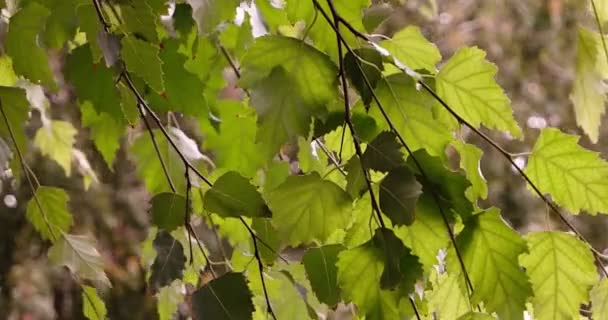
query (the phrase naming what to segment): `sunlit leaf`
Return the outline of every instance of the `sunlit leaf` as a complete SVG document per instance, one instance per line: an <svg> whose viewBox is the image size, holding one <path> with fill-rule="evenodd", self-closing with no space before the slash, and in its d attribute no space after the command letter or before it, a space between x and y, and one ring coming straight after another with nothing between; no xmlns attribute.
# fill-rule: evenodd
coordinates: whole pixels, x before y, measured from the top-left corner
<svg viewBox="0 0 608 320"><path fill-rule="evenodd" d="M29 221L40 234L43 239L54 241L58 240L62 232L68 232L73 223L72 216L68 210L67 203L69 198L67 193L63 189L59 188L45 186L41 186L36 190L34 198L30 199L27 205L26 216Z"/></svg>
<svg viewBox="0 0 608 320"><path fill-rule="evenodd" d="M458 50L441 69L436 78L437 93L446 101L455 112L478 129L482 124L488 128L501 130L509 133L515 137L521 137L521 130L514 118L509 99L494 79L497 69L495 65L485 60L486 52L476 47L469 48L465 47Z"/></svg>
<svg viewBox="0 0 608 320"><path fill-rule="evenodd" d="M435 66L441 59L441 55L437 47L423 36L419 28L415 26L409 26L394 34L392 38L388 40L384 40L379 43L380 46L389 51L392 56L409 68L413 70L424 69L435 74Z"/></svg>
<svg viewBox="0 0 608 320"><path fill-rule="evenodd" d="M518 256L527 251L526 244L523 238L507 225L501 218L498 209L490 209L484 212L474 215L464 221L465 226L456 239L456 243L473 286L473 293L472 302L476 304L483 301L488 311L495 312L502 318L509 319L522 319L526 301L532 292L530 285L524 272L518 265ZM457 258L452 255L448 255L448 269L453 271L460 270L460 265Z"/></svg>
<svg viewBox="0 0 608 320"><path fill-rule="evenodd" d="M524 255L519 258L521 264L526 270L534 291L533 301L535 318L540 320L549 319L570 319L578 317L580 305L589 301L589 289L597 282L598 278L592 254L588 245L582 242L573 236L562 232L538 232L525 236L528 242L529 254Z"/></svg>
<svg viewBox="0 0 608 320"><path fill-rule="evenodd" d="M575 214L582 210L586 211L590 214L595 214L599 212L608 213L608 163L600 157L598 153L587 150L577 144L579 137L565 134L554 128L548 128L541 131L530 156L528 165L525 169L525 173L529 176L532 182L543 192L550 193L553 200Z"/></svg>
<svg viewBox="0 0 608 320"><path fill-rule="evenodd" d="M311 242L315 240L324 242L335 230L346 227L349 221L351 200L347 193L334 183L322 179L316 172L303 176L291 176L277 188L268 195L268 204L273 214L272 221L283 239L287 240L289 244L294 245Z"/></svg>
<svg viewBox="0 0 608 320"><path fill-rule="evenodd" d="M160 320L173 320L173 315L177 312L179 304L183 302L184 296L181 292L181 282L176 280L169 285L160 289L157 295L158 302L157 307L157 311Z"/></svg>
<svg viewBox="0 0 608 320"><path fill-rule="evenodd" d="M38 129L35 136L34 141L35 144L40 150L43 155L47 156L57 162L64 171L67 177L71 175L72 157L72 152L75 141L76 130L70 122L56 120L48 122L48 126L44 126Z"/></svg>
<svg viewBox="0 0 608 320"><path fill-rule="evenodd" d="M466 292L462 290L459 284L459 278L462 278L456 273L443 274L437 276L437 281L433 283L433 290L428 293L428 300L429 308L437 314L440 319L453 320L464 314L471 309Z"/></svg>
<svg viewBox="0 0 608 320"><path fill-rule="evenodd" d="M468 180L471 182L471 186L467 191L467 196L472 201L476 200L477 198L486 199L488 195L488 189L486 181L481 171L480 163L483 151L478 148L474 145L465 143L459 140L456 140L452 142L451 146L458 151L460 159L460 168L464 170Z"/></svg>
<svg viewBox="0 0 608 320"><path fill-rule="evenodd" d="M396 130L408 145L409 148L413 151L423 148L431 155L445 157L444 152L447 145L453 138L447 127L435 119L433 112L436 102L428 93L416 89L414 81L409 77L403 74L398 74L380 80L376 92L381 105L373 103L370 109L370 114L382 128L390 128L382 114L381 106Z"/></svg>
<svg viewBox="0 0 608 320"><path fill-rule="evenodd" d="M104 301L98 296L97 291L94 287L84 285L83 288L82 298L83 302L83 312L87 319L92 320L105 320L107 315L107 310Z"/></svg>

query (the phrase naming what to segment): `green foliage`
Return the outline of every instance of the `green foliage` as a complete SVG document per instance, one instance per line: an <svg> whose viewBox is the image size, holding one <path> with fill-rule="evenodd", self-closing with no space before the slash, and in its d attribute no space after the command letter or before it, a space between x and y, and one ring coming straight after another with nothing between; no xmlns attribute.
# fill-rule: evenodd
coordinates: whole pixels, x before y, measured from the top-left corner
<svg viewBox="0 0 608 320"><path fill-rule="evenodd" d="M67 203L69 198L66 192L60 188L41 186L36 191L34 197L28 203L26 213L26 217L43 238L54 242L59 239L61 233L68 232L73 223L72 216L68 210Z"/></svg>
<svg viewBox="0 0 608 320"><path fill-rule="evenodd" d="M390 37L371 35L392 10L388 0L379 5L368 0L298 1L178 1L172 14L165 0L132 1L34 0L11 2L0 64L0 161L11 160L0 164L0 176L14 190L33 194L24 207L25 216L42 239L52 243L47 256L53 265L66 266L80 282L110 287L102 256L91 238L67 232L85 232L87 219L81 212L69 212L67 203L84 190L68 187L67 180L89 179L99 175L99 184L132 169L149 197L140 206L149 211L149 231L140 253L149 295L154 295L159 319L190 317L196 319L305 319L327 317L330 309L353 302L353 318L378 319L476 319L522 319L528 303L537 319L577 319L581 305L591 303L591 312L596 319L607 318L608 282L599 279L589 244L566 232L551 231L532 233L524 237L503 220L491 202L502 195L491 194L481 169L486 151L471 143L484 140L510 163L514 158L479 128L496 129L529 145L514 117L508 96L495 80L498 69L478 47L463 47L444 62L439 50L417 26L407 26ZM571 212L608 213L608 165L598 154L577 144L579 137L546 127L535 142L524 173L530 189ZM608 77L608 63L600 33L581 27L578 33L576 76L571 96L578 125L594 144L599 142L605 95L602 81ZM94 287L83 285L83 314L91 320L112 317ZM62 180L29 167L41 159L54 161ZM606 21L606 1L598 1L599 20ZM435 1L429 1L428 12L437 11ZM121 281L123 274L113 274L112 281ZM91 192L113 189L102 185Z"/></svg>
<svg viewBox="0 0 608 320"><path fill-rule="evenodd" d="M493 78L497 71L497 66L485 60L485 52L478 48L462 48L457 51L440 70L436 79L437 92L453 109L457 114L478 128L482 124L489 128L508 132L515 137L521 137L521 130L514 119L510 105L510 101L502 89Z"/></svg>
<svg viewBox="0 0 608 320"><path fill-rule="evenodd" d="M530 279L534 293L534 312L537 319L570 319L576 317L579 312L579 305L589 301L589 290L598 279L592 255L586 244L569 234L557 232L539 232L531 234L526 237L528 243L529 253L520 257L520 261Z"/></svg>
<svg viewBox="0 0 608 320"><path fill-rule="evenodd" d="M599 212L608 213L608 182L605 178L608 174L608 163L599 157L597 153L584 149L577 144L578 137L565 134L556 129L550 128L543 130L536 142L525 171L533 182L542 190L551 194L552 198L560 205L576 214L581 210L585 210L590 214L595 214Z"/></svg>
<svg viewBox="0 0 608 320"><path fill-rule="evenodd" d="M315 240L324 243L331 235L337 229L346 227L349 223L351 200L349 195L341 188L333 182L322 179L316 172L303 176L291 176L268 195L268 204L273 214L272 219L274 225L282 238L290 245L296 245L304 243L309 243ZM293 198L292 194L298 194L297 198Z"/></svg>
<svg viewBox="0 0 608 320"><path fill-rule="evenodd" d="M83 312L86 317L90 320L102 320L106 319L107 313L107 309L102 299L98 296L97 291L94 287L87 286L83 286L82 301L83 299Z"/></svg>

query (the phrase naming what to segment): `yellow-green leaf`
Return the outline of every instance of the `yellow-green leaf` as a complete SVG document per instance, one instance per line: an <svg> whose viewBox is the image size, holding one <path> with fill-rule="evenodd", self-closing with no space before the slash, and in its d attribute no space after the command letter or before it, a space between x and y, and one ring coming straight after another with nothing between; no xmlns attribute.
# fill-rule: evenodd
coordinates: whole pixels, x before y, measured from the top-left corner
<svg viewBox="0 0 608 320"><path fill-rule="evenodd" d="M596 214L597 212L608 213L608 163L600 157L598 153L587 150L577 144L579 137L562 133L558 129L548 128L542 131L534 147L525 171L532 181L542 192L549 193L555 202L575 214L582 210L586 211L590 214Z"/></svg>
<svg viewBox="0 0 608 320"><path fill-rule="evenodd" d="M34 143L40 150L42 154L49 157L58 163L69 178L71 174L72 154L73 146L75 142L75 136L77 131L70 122L56 120L58 121L51 121L46 125L38 129L34 139Z"/></svg>
<svg viewBox="0 0 608 320"><path fill-rule="evenodd" d="M477 128L483 124L487 128L505 131L516 137L521 137L521 130L513 117L510 101L502 89L495 81L494 77L498 69L495 65L485 60L486 52L476 47L465 47L458 50L441 69L437 76L436 81L437 92L457 114Z"/></svg>
<svg viewBox="0 0 608 320"><path fill-rule="evenodd" d="M60 188L41 186L35 191L35 198L30 199L27 205L26 216L27 218L44 239L54 241L58 239L62 232L67 232L72 225L72 217L67 208L67 202L69 198L66 192ZM42 212L40 209L42 206Z"/></svg>
<svg viewBox="0 0 608 320"><path fill-rule="evenodd" d="M102 299L98 296L97 291L94 287L83 285L83 291L82 295L83 303L83 312L86 317L90 320L105 320L107 315L107 309Z"/></svg>
<svg viewBox="0 0 608 320"><path fill-rule="evenodd" d="M417 26L409 26L395 33L391 39L380 42L380 46L389 51L392 56L409 68L413 70L422 69L435 73L435 66L441 59L441 55L437 47L426 39Z"/></svg>

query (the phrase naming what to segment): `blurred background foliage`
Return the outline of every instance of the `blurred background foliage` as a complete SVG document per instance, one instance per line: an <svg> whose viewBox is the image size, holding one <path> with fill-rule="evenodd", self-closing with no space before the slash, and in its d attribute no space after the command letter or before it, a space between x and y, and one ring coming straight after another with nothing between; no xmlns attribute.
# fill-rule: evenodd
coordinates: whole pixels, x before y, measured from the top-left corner
<svg viewBox="0 0 608 320"><path fill-rule="evenodd" d="M396 0L392 1L375 1L367 16L389 16L374 33L390 35L408 25L419 25L427 38L437 45L446 59L460 47L475 45L487 51L489 60L497 64L499 68L497 79L511 99L516 119L524 130L524 140L520 141L495 133L491 134L507 151L523 155L517 161L524 161L542 126L556 126L568 133L582 135L581 144L608 157L608 126L604 118L600 131L599 143L593 145L577 126L569 97L574 77L577 29L580 24L595 29L587 0L515 0L503 1L469 0ZM125 137L111 171L84 132L78 135L76 145L86 156L99 181L86 190L78 174L67 179L59 166L35 151L27 153L27 160L40 180L66 189L71 195L69 205L77 227L76 233L89 233L95 236L114 287L103 293L111 319L153 319L157 317L154 297L144 286L144 274L140 261L142 243L149 227L147 208L149 196L135 173L135 166L125 147L132 134L142 129L134 126ZM48 243L43 242L25 218L25 205L31 194L29 188L5 177L0 182L0 294L0 319L81 319L81 289L66 270L49 267L46 256ZM523 234L533 230L564 229L550 214L548 208L527 190L523 181L498 153L472 134L467 139L484 149L481 169L489 184L489 198L486 203L501 207L504 217ZM596 249L608 248L607 218L582 214L571 219ZM48 95L53 118L68 120L80 128L78 109L67 107L75 103L72 88L63 84L58 92ZM65 51L53 49L50 54L54 72L62 75ZM220 93L225 97L235 97L243 93L233 89L234 75L226 68L225 76L227 85ZM34 115L26 133L31 137L39 125L39 118ZM7 33L7 19L2 17L0 24L0 40ZM184 122L189 132L196 133L196 124ZM0 157L6 153L6 143L0 140ZM202 144L205 138L198 132L197 141Z"/></svg>

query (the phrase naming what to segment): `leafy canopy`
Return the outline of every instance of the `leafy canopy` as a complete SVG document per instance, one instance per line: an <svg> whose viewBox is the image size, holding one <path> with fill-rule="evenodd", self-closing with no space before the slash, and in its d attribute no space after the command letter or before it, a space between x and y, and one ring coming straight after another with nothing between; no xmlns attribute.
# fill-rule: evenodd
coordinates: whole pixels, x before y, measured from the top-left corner
<svg viewBox="0 0 608 320"><path fill-rule="evenodd" d="M2 11L9 20L0 63L0 167L26 194L25 217L43 241L49 241L48 259L53 265L66 266L82 286L82 312L89 320L110 318L104 293L119 277L105 274L111 267L97 242L82 225L82 212L71 212L70 204L110 179L132 169L149 196L143 206L149 214L149 233L140 250L149 294L155 296L159 318L191 317L198 319L310 319L350 301L359 317L371 320L423 318L460 319L523 319L528 305L537 319L573 319L589 301L593 318L607 318L608 284L599 280L590 246L580 237L557 231L535 232L522 237L491 205L492 199L484 173L484 153L467 132L487 141L509 161L514 159L491 138L496 130L533 147L523 172L531 190L571 212L608 213L608 166L599 154L578 145L579 137L551 128L542 129L534 142L517 124L508 96L495 79L498 69L479 47L464 47L445 60L425 30L409 24L388 37L374 34L383 23L390 3L376 4L368 0L298 1L178 1L173 7L165 0L126 1L34 0L13 2ZM608 67L601 34L581 26L577 39L576 75L571 96L577 123L592 143L599 143ZM31 166L42 159L61 179L37 176ZM606 23L608 1L596 1L600 23ZM60 179L84 180L71 188ZM69 102L61 103L64 92L71 92ZM492 130L489 136L481 133L482 127Z"/></svg>

